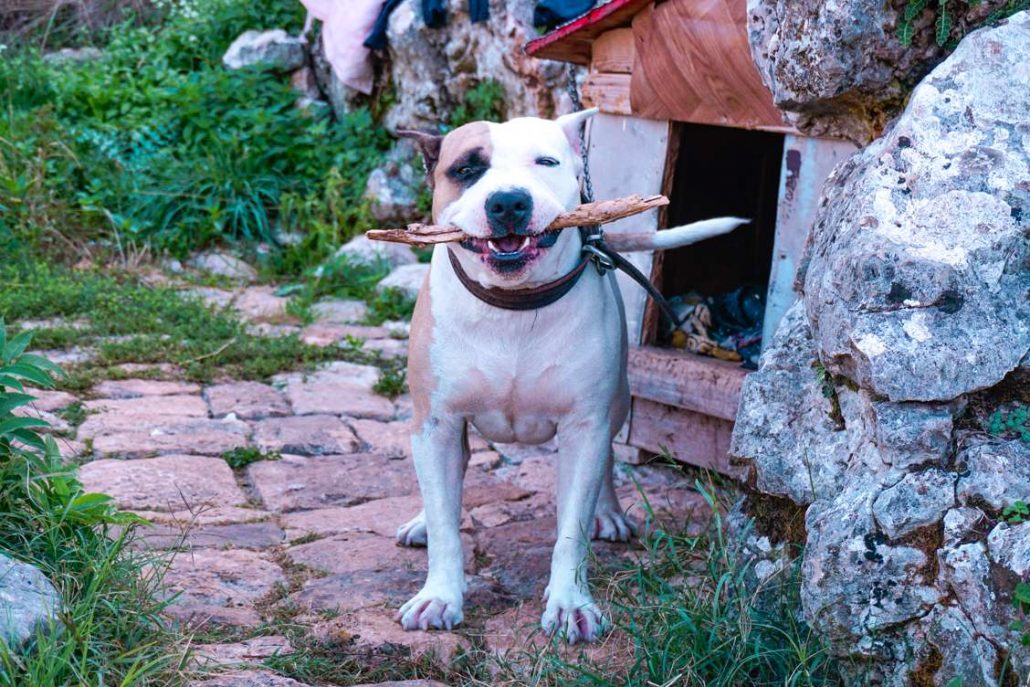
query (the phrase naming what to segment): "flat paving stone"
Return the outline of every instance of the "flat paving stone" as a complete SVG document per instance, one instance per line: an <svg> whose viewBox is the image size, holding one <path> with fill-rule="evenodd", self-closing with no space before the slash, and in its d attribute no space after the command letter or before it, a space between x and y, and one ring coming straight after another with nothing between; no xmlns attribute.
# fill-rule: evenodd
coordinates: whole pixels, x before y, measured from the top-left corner
<svg viewBox="0 0 1030 687"><path fill-rule="evenodd" d="M408 354L408 345L406 340L395 339L391 338L385 338L381 339L371 339L364 342L363 348L368 351L378 352L383 359L392 359L407 358Z"/></svg>
<svg viewBox="0 0 1030 687"><path fill-rule="evenodd" d="M276 286L252 286L243 289L237 294L233 302L233 307L244 317L253 321L281 318L286 315L289 299L275 295Z"/></svg>
<svg viewBox="0 0 1030 687"><path fill-rule="evenodd" d="M364 301L348 299L334 299L317 302L311 306L311 311L317 321L338 324L358 323L366 318L368 307Z"/></svg>
<svg viewBox="0 0 1030 687"><path fill-rule="evenodd" d="M383 422L365 419L356 419L349 422L356 434L367 450L393 457L409 457L411 442L411 421L405 421Z"/></svg>
<svg viewBox="0 0 1030 687"><path fill-rule="evenodd" d="M382 498L347 507L334 507L291 512L282 515L280 520L290 541L309 535L323 536L364 532L377 534L384 537L393 537L398 527L419 513L421 506L421 499L415 494L409 496Z"/></svg>
<svg viewBox="0 0 1030 687"><path fill-rule="evenodd" d="M337 417L332 415L305 415L297 416L270 418L253 423L253 442L264 451L275 451L305 455L327 455L351 453L360 449L360 443L352 430Z"/></svg>
<svg viewBox="0 0 1030 687"><path fill-rule="evenodd" d="M533 493L512 482L497 478L493 473L478 470L469 470L466 475L463 488L463 505L470 510L486 504L507 501L517 501L528 497Z"/></svg>
<svg viewBox="0 0 1030 687"><path fill-rule="evenodd" d="M460 634L443 631L407 632L394 620L394 610L384 608L367 608L346 613L329 621L322 621L312 627L312 635L316 638L347 645L349 653L355 653L369 658L397 656L399 648L411 658L434 660L439 664L446 665L456 652L469 647L469 641ZM440 685L436 682L416 680L397 682L377 683L380 687L384 685Z"/></svg>
<svg viewBox="0 0 1030 687"><path fill-rule="evenodd" d="M73 366L91 361L96 355L96 351L90 348L76 346L68 349L35 350L30 352L46 357L51 362L59 366L64 367Z"/></svg>
<svg viewBox="0 0 1030 687"><path fill-rule="evenodd" d="M322 369L309 374L295 373L278 376L272 380L283 386L284 392L295 413L300 415L313 414L333 414L361 418L365 417L383 420L392 419L395 412L393 403L387 399L374 393L372 389L379 377L379 368L338 361L334 362Z"/></svg>
<svg viewBox="0 0 1030 687"><path fill-rule="evenodd" d="M342 343L349 337L355 339L364 340L387 337L391 334L385 327L335 323L322 321L314 323L303 328L300 334L301 340L310 345L325 347Z"/></svg>
<svg viewBox="0 0 1030 687"><path fill-rule="evenodd" d="M196 510L206 506L243 506L247 498L237 484L229 466L222 459L190 455L169 455L153 458L130 461L116 460L97 460L81 466L78 475L87 491L106 493L112 496L119 507L128 510L180 511L188 509Z"/></svg>
<svg viewBox="0 0 1030 687"><path fill-rule="evenodd" d="M291 561L333 574L341 574L368 571L376 572L400 568L426 570L426 550L398 546L393 538L370 533L349 533L294 546L287 550L287 555Z"/></svg>
<svg viewBox="0 0 1030 687"><path fill-rule="evenodd" d="M364 608L378 608L392 617L392 612L419 591L425 580L425 571L410 569L391 569L382 571L361 571L330 576L307 581L300 590L292 595L291 599L303 607L316 611L336 611L341 612L354 611Z"/></svg>
<svg viewBox="0 0 1030 687"><path fill-rule="evenodd" d="M226 419L217 420L200 418L169 418L159 421L139 417L132 427L131 416L108 416L100 418L89 418L79 429L78 438L92 438L95 453L100 456L143 457L159 454L186 453L217 456L234 449L248 445L249 427L241 421Z"/></svg>
<svg viewBox="0 0 1030 687"><path fill-rule="evenodd" d="M233 414L238 418L252 420L275 416L281 416L290 414L290 407L280 392L269 385L251 381L242 381L210 386L205 389L203 395L207 401L212 416L218 418Z"/></svg>
<svg viewBox="0 0 1030 687"><path fill-rule="evenodd" d="M291 653L293 649L288 639L280 635L260 636L234 643L204 644L195 647L193 657L196 664L202 667L229 666L244 664L260 664L263 660L273 656Z"/></svg>
<svg viewBox="0 0 1030 687"><path fill-rule="evenodd" d="M186 509L173 511L133 510L136 514L155 524L173 525L179 528L208 525L219 525L247 523L265 521L273 516L270 512L249 507L235 506L209 506L205 505L191 510Z"/></svg>
<svg viewBox="0 0 1030 687"><path fill-rule="evenodd" d="M176 555L165 574L163 587L171 594L179 594L171 608L175 617L195 624L207 622L236 625L256 625L261 621L252 605L277 585L287 582L280 567L257 552L240 549L198 549Z"/></svg>
<svg viewBox="0 0 1030 687"><path fill-rule="evenodd" d="M65 408L78 401L77 397L69 393L61 391L32 389L26 389L25 393L36 397L31 403L32 407L38 410L52 413Z"/></svg>
<svg viewBox="0 0 1030 687"><path fill-rule="evenodd" d="M138 426L140 420L157 422L169 418L208 418L208 407L199 395L175 394L173 395L157 395L128 398L102 399L86 401L83 405L88 412L94 414L87 421L104 421L110 426L129 428Z"/></svg>
<svg viewBox="0 0 1030 687"><path fill-rule="evenodd" d="M522 459L518 464L505 466L497 470L493 474L531 492L556 493L556 456L550 455L541 455Z"/></svg>
<svg viewBox="0 0 1030 687"><path fill-rule="evenodd" d="M288 678L277 675L269 671L257 670L247 670L222 674L217 676L188 682L186 687L311 687L310 685Z"/></svg>
<svg viewBox="0 0 1030 687"><path fill-rule="evenodd" d="M340 456L324 456L308 457L285 455L279 461L262 461L248 466L247 474L256 492L267 508L281 512L297 510L351 505L368 500L415 493L417 488L414 470L408 461L391 460L385 456L374 454L351 454Z"/></svg>
<svg viewBox="0 0 1030 687"><path fill-rule="evenodd" d="M210 287L196 287L179 291L185 296L194 298L202 301L214 309L222 309L232 304L236 296L235 292L229 290Z"/></svg>
<svg viewBox="0 0 1030 687"><path fill-rule="evenodd" d="M174 381L164 381L144 379L127 379L125 380L106 380L95 385L92 390L95 395L104 399L131 399L149 396L175 396L195 394L201 392L198 384Z"/></svg>
<svg viewBox="0 0 1030 687"><path fill-rule="evenodd" d="M157 524L137 529L134 543L143 548L155 549L235 548L259 550L281 545L285 539L285 532L274 522L258 522L233 524L180 526L165 524Z"/></svg>

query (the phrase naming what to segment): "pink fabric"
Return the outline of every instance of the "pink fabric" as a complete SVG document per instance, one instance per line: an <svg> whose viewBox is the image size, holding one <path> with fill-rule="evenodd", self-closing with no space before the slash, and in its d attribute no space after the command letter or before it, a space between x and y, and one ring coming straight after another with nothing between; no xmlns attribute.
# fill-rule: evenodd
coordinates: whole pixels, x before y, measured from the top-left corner
<svg viewBox="0 0 1030 687"><path fill-rule="evenodd" d="M337 78L347 86L365 94L371 94L373 86L374 72L370 50L362 45L370 32L383 4L382 0L300 0L311 14L323 22L322 37L325 54Z"/></svg>

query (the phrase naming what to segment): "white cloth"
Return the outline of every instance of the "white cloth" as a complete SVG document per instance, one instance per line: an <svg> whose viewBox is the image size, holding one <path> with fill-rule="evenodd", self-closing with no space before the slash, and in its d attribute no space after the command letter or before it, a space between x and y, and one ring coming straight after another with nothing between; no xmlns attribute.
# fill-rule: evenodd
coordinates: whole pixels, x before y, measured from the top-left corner
<svg viewBox="0 0 1030 687"><path fill-rule="evenodd" d="M382 7L382 0L301 0L309 12L323 23L322 36L324 51L337 79L347 86L365 94L370 94L373 88L374 70L370 50L362 44L369 34Z"/></svg>

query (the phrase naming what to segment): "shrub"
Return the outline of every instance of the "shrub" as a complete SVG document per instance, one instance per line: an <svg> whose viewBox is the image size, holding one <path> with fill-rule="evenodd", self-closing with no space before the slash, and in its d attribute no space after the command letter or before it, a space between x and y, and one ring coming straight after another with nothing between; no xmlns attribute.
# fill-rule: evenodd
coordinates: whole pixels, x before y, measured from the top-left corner
<svg viewBox="0 0 1030 687"><path fill-rule="evenodd" d="M47 423L12 412L32 402L32 388L50 388L60 371L43 357L24 353L32 338L27 332L8 339L4 323L0 319L0 513L0 551L39 567L61 593L65 606L58 620L66 627L61 635L40 636L27 651L16 653L0 645L0 685L44 687L69 684L86 685L120 684L131 685L163 684L182 667L184 659L173 635L163 627L159 614L165 605L156 598L156 574L144 574L144 568L163 569L162 561L142 557L129 549L134 526L142 520L130 514L119 513L107 495L86 493L71 467L62 462L55 439L40 433Z"/></svg>

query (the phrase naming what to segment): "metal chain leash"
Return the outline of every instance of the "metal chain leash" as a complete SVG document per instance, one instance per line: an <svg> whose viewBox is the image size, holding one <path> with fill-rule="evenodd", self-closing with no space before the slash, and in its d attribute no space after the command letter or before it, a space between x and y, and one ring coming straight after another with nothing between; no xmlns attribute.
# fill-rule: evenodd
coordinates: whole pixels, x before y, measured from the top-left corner
<svg viewBox="0 0 1030 687"><path fill-rule="evenodd" d="M583 198L584 202L593 202L594 197L589 165L589 158L586 139L586 126L584 122L579 133L581 154L583 165ZM567 92L576 111L584 110L578 90L576 68L573 63L567 63Z"/></svg>

